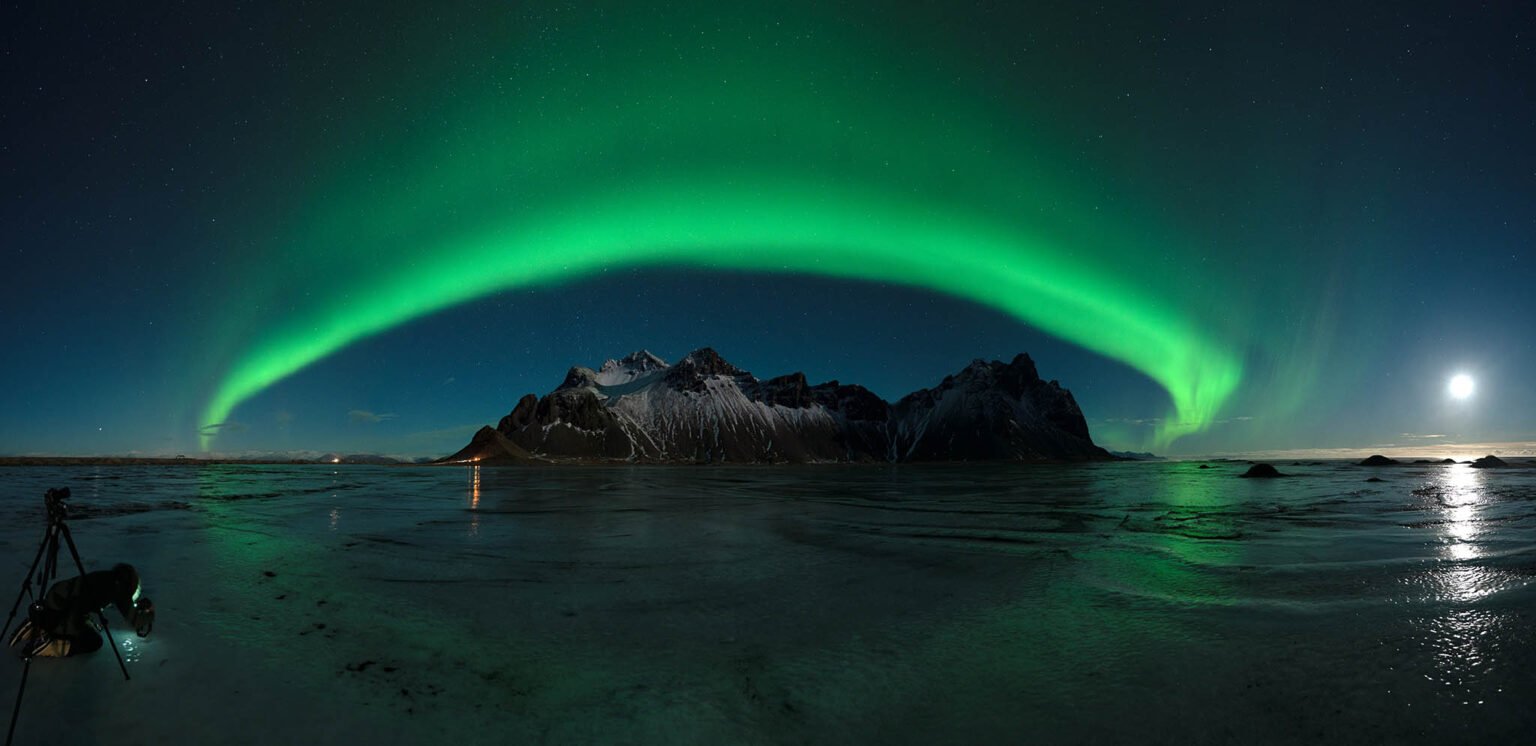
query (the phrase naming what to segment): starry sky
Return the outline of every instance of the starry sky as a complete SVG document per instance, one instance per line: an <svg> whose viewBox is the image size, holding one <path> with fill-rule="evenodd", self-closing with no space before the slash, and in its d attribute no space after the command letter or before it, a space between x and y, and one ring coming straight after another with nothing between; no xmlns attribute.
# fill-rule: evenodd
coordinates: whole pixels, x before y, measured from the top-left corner
<svg viewBox="0 0 1536 746"><path fill-rule="evenodd" d="M1175 455L1536 440L1536 74L1536 23L1518 3L1359 3L1346 8L1205 4L790 2L767 3L266 3L24 4L3 10L0 285L0 454L248 454L313 450L442 456L509 410L521 394L551 390L568 369L646 348L670 360L705 345L764 378L801 369L812 379L857 382L892 400L979 359L1030 352L1043 374L1072 389L1101 445ZM1472 398L1449 398L1446 381L1463 371L1478 381Z"/></svg>

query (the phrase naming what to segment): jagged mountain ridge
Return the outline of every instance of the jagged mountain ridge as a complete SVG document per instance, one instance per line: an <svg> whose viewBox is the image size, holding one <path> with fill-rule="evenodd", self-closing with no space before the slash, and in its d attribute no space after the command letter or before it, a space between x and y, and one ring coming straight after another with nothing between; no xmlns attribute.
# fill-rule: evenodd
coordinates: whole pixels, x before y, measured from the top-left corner
<svg viewBox="0 0 1536 746"><path fill-rule="evenodd" d="M1108 460L1114 457L1092 443L1084 417L1070 392L1054 381L1041 381L1032 360L1022 353L1009 363L977 360L932 388L913 392L892 405L862 386L831 381L812 386L801 372L761 380L725 360L714 349L702 348L671 364L644 350L593 368L572 367L559 387L542 398L528 393L494 428L486 427L448 461L513 462L556 460L698 463L859 462L1005 460L1020 461Z"/></svg>

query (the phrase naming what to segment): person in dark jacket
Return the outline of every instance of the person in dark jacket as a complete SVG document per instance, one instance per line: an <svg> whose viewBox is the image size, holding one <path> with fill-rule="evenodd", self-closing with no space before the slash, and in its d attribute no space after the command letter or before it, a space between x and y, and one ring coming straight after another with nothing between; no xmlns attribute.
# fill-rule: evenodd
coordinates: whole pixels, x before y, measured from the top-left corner
<svg viewBox="0 0 1536 746"><path fill-rule="evenodd" d="M144 636L152 622L154 611L153 602L142 597L139 573L131 564L117 564L112 570L92 572L55 583L40 600L31 607L28 620L12 636L10 644L23 657L61 657L89 653L99 649L103 643L94 616L108 605L115 605L126 621Z"/></svg>

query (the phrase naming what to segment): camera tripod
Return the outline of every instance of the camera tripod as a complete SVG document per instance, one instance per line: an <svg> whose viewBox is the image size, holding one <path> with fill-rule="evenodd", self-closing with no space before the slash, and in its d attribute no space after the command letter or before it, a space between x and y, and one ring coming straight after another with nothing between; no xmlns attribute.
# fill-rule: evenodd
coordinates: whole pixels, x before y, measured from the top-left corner
<svg viewBox="0 0 1536 746"><path fill-rule="evenodd" d="M69 506L64 502L69 496L69 488L49 489L44 497L48 520L46 532L32 564L22 582L22 586L4 627L0 629L0 640L4 640L24 597L31 595L36 599L29 607L29 618L33 616L32 611L40 607L42 595L47 593L51 583L57 579L57 562L61 536L67 546L81 577L87 574L66 520ZM30 653L26 657L5 745L11 746L33 657ZM98 609L96 613L102 632L110 643L126 681L131 679L109 629L105 613ZM32 591L34 574L38 589L35 595Z"/></svg>

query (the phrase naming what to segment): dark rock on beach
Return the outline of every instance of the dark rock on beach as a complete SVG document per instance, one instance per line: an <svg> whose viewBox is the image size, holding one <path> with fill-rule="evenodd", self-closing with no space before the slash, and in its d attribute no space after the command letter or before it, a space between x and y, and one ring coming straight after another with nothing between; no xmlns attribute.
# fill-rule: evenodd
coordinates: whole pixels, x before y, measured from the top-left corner
<svg viewBox="0 0 1536 746"><path fill-rule="evenodd" d="M1266 463L1256 463L1243 474L1239 476L1242 478L1276 478L1286 476L1278 471L1274 466Z"/></svg>

